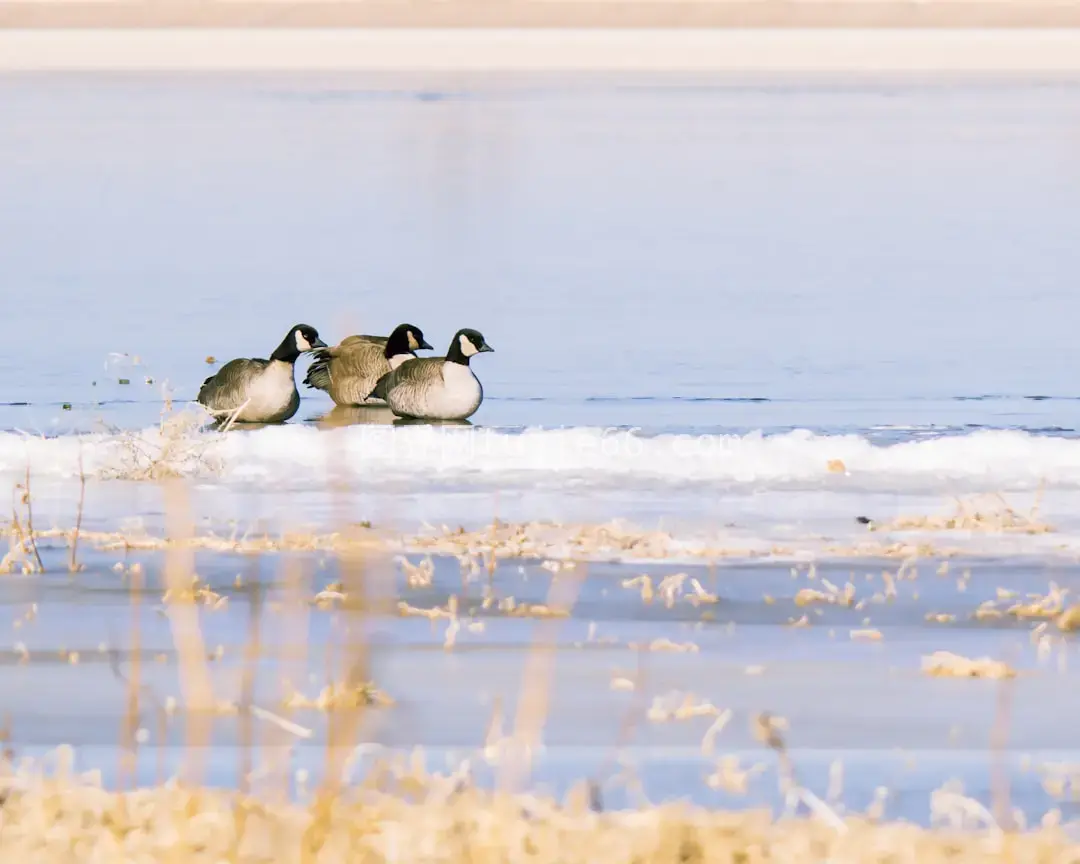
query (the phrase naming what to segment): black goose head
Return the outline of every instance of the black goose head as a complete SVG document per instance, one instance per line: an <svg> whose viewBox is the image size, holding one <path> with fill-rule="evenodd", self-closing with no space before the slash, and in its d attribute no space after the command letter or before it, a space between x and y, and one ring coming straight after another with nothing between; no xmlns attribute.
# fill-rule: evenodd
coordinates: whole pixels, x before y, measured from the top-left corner
<svg viewBox="0 0 1080 864"><path fill-rule="evenodd" d="M303 353L327 347L326 343L321 340L315 328L305 324L298 324L292 328L271 356L271 360L278 360L290 363L295 363L299 356Z"/></svg>
<svg viewBox="0 0 1080 864"><path fill-rule="evenodd" d="M429 349L434 347L427 343L421 330L413 325L409 324L400 324L388 337L384 351L384 355L388 359L401 354L415 354L416 350Z"/></svg>
<svg viewBox="0 0 1080 864"><path fill-rule="evenodd" d="M447 361L468 365L470 358L479 353L491 352L495 350L489 346L480 332L473 329L465 328L458 331L453 338L446 356Z"/></svg>

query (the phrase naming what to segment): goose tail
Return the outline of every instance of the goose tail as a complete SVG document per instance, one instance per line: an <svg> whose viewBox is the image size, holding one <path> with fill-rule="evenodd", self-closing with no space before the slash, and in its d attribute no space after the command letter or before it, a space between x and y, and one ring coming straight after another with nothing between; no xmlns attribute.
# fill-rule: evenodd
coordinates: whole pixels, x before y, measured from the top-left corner
<svg viewBox="0 0 1080 864"><path fill-rule="evenodd" d="M196 401L204 406L208 406L212 395L213 385L216 375L212 375L205 379L200 388Z"/></svg>
<svg viewBox="0 0 1080 864"><path fill-rule="evenodd" d="M331 357L328 351L320 350L313 353L314 361L309 368L304 379L304 384L309 388L328 391L331 385L331 379L329 366Z"/></svg>

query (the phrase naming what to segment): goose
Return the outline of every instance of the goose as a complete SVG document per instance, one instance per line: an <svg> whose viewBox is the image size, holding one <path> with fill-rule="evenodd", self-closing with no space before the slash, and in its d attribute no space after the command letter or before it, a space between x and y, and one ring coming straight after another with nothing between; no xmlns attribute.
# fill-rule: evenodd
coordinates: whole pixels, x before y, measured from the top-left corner
<svg viewBox="0 0 1080 864"><path fill-rule="evenodd" d="M379 379L406 361L416 357L415 351L433 347L426 342L421 329L409 324L401 324L387 337L364 335L349 336L336 346L318 351L304 381L306 387L326 391L338 406L363 405L381 402L379 398L371 395Z"/></svg>
<svg viewBox="0 0 1080 864"><path fill-rule="evenodd" d="M444 358L417 358L408 360L384 376L376 387L375 393L385 399L388 405L397 416L411 419L444 421L463 420L475 413L483 400L483 389L469 365L471 358L480 353L493 351L479 331L465 328L456 333Z"/></svg>
<svg viewBox="0 0 1080 864"><path fill-rule="evenodd" d="M278 423L290 419L298 410L300 399L294 380L294 365L300 354L319 348L327 347L313 327L305 324L298 324L292 328L268 360L255 358L239 358L229 361L214 375L206 379L199 391L197 401L219 420L236 414L234 422L251 423Z"/></svg>

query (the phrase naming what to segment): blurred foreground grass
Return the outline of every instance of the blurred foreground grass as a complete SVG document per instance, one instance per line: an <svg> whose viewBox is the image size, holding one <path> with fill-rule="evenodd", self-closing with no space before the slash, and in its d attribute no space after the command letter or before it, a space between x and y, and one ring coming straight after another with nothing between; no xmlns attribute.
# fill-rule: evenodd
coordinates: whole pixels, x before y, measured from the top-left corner
<svg viewBox="0 0 1080 864"><path fill-rule="evenodd" d="M878 823L866 816L775 819L765 811L719 812L677 804L633 811L600 812L593 790L583 783L562 802L534 796L482 791L471 786L466 774L432 775L403 761L375 766L361 785L341 791L319 793L306 805L172 783L154 788L117 792L104 790L93 776L75 776L64 764L50 777L30 768L5 778L0 820L0 855L4 861L347 862L563 862L847 862L1074 862L1080 860L1080 844L1051 819L1035 830L1012 833L993 827L968 831L956 827L928 829L905 823Z"/></svg>
<svg viewBox="0 0 1080 864"><path fill-rule="evenodd" d="M374 705L369 699L325 700L328 727L321 784L309 793L287 769L289 748L306 730L253 704L254 669L267 652L254 600L237 709L242 726L240 786L236 789L208 788L202 775L217 703L210 678L210 653L202 635L194 559L195 548L258 554L312 548L338 558L340 580L331 594L354 601L340 604L328 680L343 692L360 692L374 679L365 619L397 609L394 596L377 582L397 549L364 524L340 520L340 530L326 538L198 538L185 480L164 478L166 536L138 541L79 530L70 532L40 531L33 526L30 474L16 490L7 563L28 578L44 572L37 539L65 537L70 545L70 573L78 579L77 543L109 549L151 548L163 553L168 622L179 668L186 755L180 777L142 789L131 786L148 696L140 670L137 614L132 616L131 659L123 673L128 695L117 750L122 769L117 787L106 789L99 774L74 772L76 752L62 747L52 764L17 759L9 749L0 772L0 862L102 861L235 862L552 862L977 862L1080 862L1080 834L1054 809L1034 827L1023 826L1009 806L1007 786L995 792L992 808L945 786L931 797L931 826L884 821L880 807L855 815L834 809L797 783L781 733L763 718L759 739L780 757L783 815L763 810L723 811L676 803L607 812L602 777L585 778L562 800L529 793L532 751L541 743L548 712L558 617L540 616L495 789L475 784L468 761L446 774L430 773L422 758L395 757L354 772L358 756L363 754L362 719ZM634 533L603 527L549 536L551 528L495 525L481 532L445 531L417 544L428 553L456 555L468 572L493 571L496 557L540 557L562 547L577 553L608 549L666 553L671 539L657 532ZM304 645L313 592L294 562L285 562L287 599L299 645ZM587 568L556 565L545 609L572 609ZM262 750L250 728L252 716L274 722L278 740ZM126 580L134 613L144 586L142 571L132 567ZM409 582L430 582L430 571L408 564ZM1036 619L1063 615L1063 600L1055 599Z"/></svg>

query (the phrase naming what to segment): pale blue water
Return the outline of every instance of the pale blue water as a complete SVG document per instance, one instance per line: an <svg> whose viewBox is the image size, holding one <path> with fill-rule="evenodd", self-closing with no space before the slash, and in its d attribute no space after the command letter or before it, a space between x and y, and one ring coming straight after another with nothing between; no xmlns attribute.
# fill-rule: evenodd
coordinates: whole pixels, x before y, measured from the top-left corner
<svg viewBox="0 0 1080 864"><path fill-rule="evenodd" d="M0 428L52 431L87 427L97 416L123 428L153 423L161 406L157 384L167 379L180 399L191 399L209 370L204 357L266 356L295 321L311 322L332 342L352 332L387 332L403 319L418 324L441 351L459 326L479 327L497 351L475 364L488 396L474 423L507 427L580 425L704 431L802 428L871 432L877 427L1018 428L1072 434L1080 425L1075 275L1080 267L1079 83L1065 81L977 83L705 81L679 85L552 78L506 83L483 79L404 81L365 77L6 76L0 80L6 127L0 139L0 281L4 286L5 343L0 362ZM329 399L307 390L297 423L326 411ZM104 368L109 351L139 355L145 369Z"/></svg>
<svg viewBox="0 0 1080 864"><path fill-rule="evenodd" d="M433 457L388 455L404 429L338 439L310 427L332 403L306 390L296 429L231 434L226 461L243 469L195 488L195 516L248 524L273 513L304 522L327 519L325 441L349 447L357 479L347 498L352 518L475 521L504 518L687 520L792 545L862 536L852 516L931 511L958 491L1051 488L1043 513L1076 530L1080 456L1054 441L1080 431L1076 275L1080 270L1080 84L1073 82L738 81L661 82L240 76L0 76L0 322L0 475L14 483L34 458L38 524L73 522L72 450L50 441L32 452L19 435L155 425L166 380L182 403L211 371L204 357L267 356L295 322L312 323L329 342L411 321L441 350L459 326L480 328L497 351L474 362L487 396L473 423L513 433L532 427L636 427L642 434L853 433L881 445L968 434L957 450L864 451L850 441L719 439L726 463L684 460L665 445L591 461L571 447L557 459L525 435L524 455L500 451L451 470ZM878 784L895 788L893 814L924 820L929 790L956 774L985 800L993 684L921 679L919 656L941 648L975 656L1014 653L1029 671L1009 758L1078 759L1070 737L1075 673L1036 666L1026 626L971 624L965 616L998 587L1045 593L1050 579L1076 590L1075 564L1042 560L1076 540L1060 533L1043 538L975 537L974 587L960 595L925 562L920 597L863 611L831 609L808 630L784 626L798 614L786 563L757 570L736 560L720 567L724 601L715 625L606 598L613 581L655 566L592 574L566 633L551 751L539 774L558 787L609 756L625 695L608 691L612 667L636 662L624 643L608 652L575 649L591 621L617 639L696 638L701 655L657 655L651 694L679 685L701 691L738 713L727 749L757 759L746 723L758 709L789 714L797 760L820 795L832 757L850 764L848 804L865 807ZM123 641L131 609L105 554L71 582L61 544L46 553L50 577L5 582L1 614L15 621L32 601L42 605L37 623L13 636L36 654L29 667L7 666L16 744L29 754L72 740L93 765L113 766L123 691L96 650ZM402 714L370 735L392 746L422 743L440 757L476 745L496 691L514 700L530 623L492 620L479 648L447 653L426 620L381 621L376 679L406 703ZM637 749L651 795L738 805L701 785L700 725L644 731ZM153 485L91 481L85 526L105 529L131 517L160 520L163 502ZM239 652L247 612L239 592L229 614L205 616L209 639ZM1048 804L1033 774L1014 769L1016 803L1034 816ZM235 782L235 729L225 721L212 780ZM150 596L145 607L147 651L167 651L170 638ZM226 591L241 564L200 558L200 572ZM176 691L174 658L158 663L144 664L160 693ZM846 634L868 617L886 634L882 645L854 644ZM524 586L500 571L507 591L542 603L548 576ZM771 773L744 803L776 802ZM580 742L558 737L581 726L585 712L598 726ZM412 602L443 602L450 588L404 594ZM926 612L957 613L955 627L927 625ZM313 648L331 641L325 618L314 618ZM316 744L300 748L293 767L317 763ZM825 473L827 458L850 462L851 476ZM985 430L1020 430L1040 437L980 437ZM59 647L81 651L80 666L63 663ZM152 779L155 759L145 755L139 776ZM756 662L769 666L762 678L744 675ZM849 565L877 572L897 561Z"/></svg>

